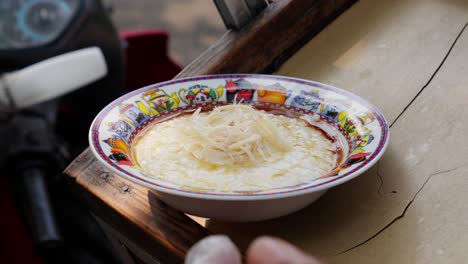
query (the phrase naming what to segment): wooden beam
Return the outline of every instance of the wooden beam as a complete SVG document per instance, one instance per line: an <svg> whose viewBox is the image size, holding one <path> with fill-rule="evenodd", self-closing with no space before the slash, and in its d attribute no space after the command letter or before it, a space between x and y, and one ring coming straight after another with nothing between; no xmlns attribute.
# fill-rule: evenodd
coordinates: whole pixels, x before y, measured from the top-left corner
<svg viewBox="0 0 468 264"><path fill-rule="evenodd" d="M195 242L210 234L210 232L184 214L168 206L159 200L154 193L143 187L126 180L121 177L111 173L97 161L91 151L87 149L69 165L64 172L72 178L71 190L90 207L91 211L136 244L140 248L164 263L182 263L186 252Z"/></svg>
<svg viewBox="0 0 468 264"><path fill-rule="evenodd" d="M229 31L199 57L184 69L177 77L211 74L228 73L270 73L274 71L293 54L345 10L351 6L357 0L275 0L254 20L239 31Z"/></svg>

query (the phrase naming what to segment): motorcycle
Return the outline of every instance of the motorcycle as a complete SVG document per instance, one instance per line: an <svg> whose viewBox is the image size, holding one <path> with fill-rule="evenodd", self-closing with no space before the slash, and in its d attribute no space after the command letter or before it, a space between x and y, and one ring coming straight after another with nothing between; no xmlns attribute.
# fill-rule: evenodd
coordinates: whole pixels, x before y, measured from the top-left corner
<svg viewBox="0 0 468 264"><path fill-rule="evenodd" d="M102 107L125 92L155 82L172 78L181 68L166 55L167 33L157 31L132 32L119 35L109 18L108 10L101 1L91 0L3 0L0 4L0 138L3 151L0 155L0 165L10 181L3 184L3 189L14 188L16 203L25 222L37 253L49 263L123 263L120 257L114 250L91 214L67 190L67 182L61 173L67 164L87 146L87 131L92 120Z"/></svg>

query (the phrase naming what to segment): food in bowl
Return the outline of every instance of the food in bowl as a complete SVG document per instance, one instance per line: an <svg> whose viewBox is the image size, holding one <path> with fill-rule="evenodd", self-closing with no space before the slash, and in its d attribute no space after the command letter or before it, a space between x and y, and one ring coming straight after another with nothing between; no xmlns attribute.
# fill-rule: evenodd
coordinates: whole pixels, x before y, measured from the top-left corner
<svg viewBox="0 0 468 264"><path fill-rule="evenodd" d="M122 96L107 106L98 114L91 127L89 136L91 149L98 159L108 170L148 188L167 204L186 213L226 221L249 221L269 219L285 215L303 208L317 199L329 189L357 177L376 163L383 154L388 144L388 125L379 110L367 101L346 91L327 85L311 81L280 76L247 74L230 74L194 77L174 80L145 87ZM309 152L324 153L325 160L299 161L303 158L310 159ZM226 114L231 111L234 119L240 113L247 115L244 125L239 125L240 119L228 121ZM306 147L309 142L321 142L319 148L310 149ZM248 133L231 129L244 127ZM155 152L148 155L143 153L154 148ZM294 134L306 138L300 146L301 139ZM306 166L310 173L302 173ZM224 171L231 171L227 178ZM198 168L192 176L192 168ZM242 101L241 105L230 106Z"/></svg>
<svg viewBox="0 0 468 264"><path fill-rule="evenodd" d="M208 112L198 108L193 114L184 114L163 122L154 124L145 130L135 141L132 147L135 161L147 175L189 188L222 192L266 190L296 185L325 176L337 167L341 154L341 143L316 126L310 115L296 115L290 116L270 113L245 104L233 104L216 107Z"/></svg>

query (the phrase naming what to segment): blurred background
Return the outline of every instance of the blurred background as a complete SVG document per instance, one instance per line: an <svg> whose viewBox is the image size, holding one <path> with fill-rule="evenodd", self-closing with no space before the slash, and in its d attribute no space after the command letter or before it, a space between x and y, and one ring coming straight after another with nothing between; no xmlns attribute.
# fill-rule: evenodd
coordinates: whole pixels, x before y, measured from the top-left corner
<svg viewBox="0 0 468 264"><path fill-rule="evenodd" d="M212 0L112 0L108 0L113 6L112 18L119 31L123 31L139 29L157 29L166 31L170 34L169 43L170 49L169 54L174 60L182 66L185 66L198 56L218 38L226 31L223 23Z"/></svg>

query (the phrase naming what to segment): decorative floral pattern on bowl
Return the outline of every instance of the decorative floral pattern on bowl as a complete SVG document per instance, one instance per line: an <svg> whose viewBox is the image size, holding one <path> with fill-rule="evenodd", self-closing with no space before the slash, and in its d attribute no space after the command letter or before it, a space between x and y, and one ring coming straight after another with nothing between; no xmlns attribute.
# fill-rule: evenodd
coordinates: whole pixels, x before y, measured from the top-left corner
<svg viewBox="0 0 468 264"><path fill-rule="evenodd" d="M98 115L91 126L89 138L91 148L100 161L115 172L138 183L157 190L232 196L246 194L245 192L233 193L217 193L210 190L194 190L184 186L179 186L145 175L133 160L131 153L132 142L141 131L153 122L163 120L179 112L197 108L201 106L230 104L236 101L257 106L290 111L313 116L321 122L325 122L335 128L346 143L344 147L344 161L333 172L332 176L288 187L269 190L262 190L246 193L251 196L293 192L326 185L330 187L357 176L372 166L382 155L388 143L388 126L383 116L378 109L363 99L346 91L316 82L272 75L252 75L236 74L234 75L213 75L174 80L145 87L122 96L103 109Z"/></svg>

